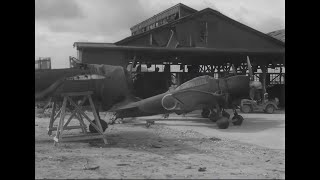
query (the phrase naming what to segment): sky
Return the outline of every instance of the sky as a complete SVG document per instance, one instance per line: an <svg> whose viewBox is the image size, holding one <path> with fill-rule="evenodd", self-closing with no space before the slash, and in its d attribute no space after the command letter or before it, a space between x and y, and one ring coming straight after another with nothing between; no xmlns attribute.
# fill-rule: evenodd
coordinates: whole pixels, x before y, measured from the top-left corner
<svg viewBox="0 0 320 180"><path fill-rule="evenodd" d="M179 3L182 3L194 9L199 10L207 8L212 8L233 19L264 33L268 33L276 30L285 29L285 0L35 0L35 57L51 57L52 64L52 68L65 68L69 67L69 56L76 56L76 50L73 46L74 42L104 42L113 43L131 35L130 27L141 22L158 13Z"/></svg>

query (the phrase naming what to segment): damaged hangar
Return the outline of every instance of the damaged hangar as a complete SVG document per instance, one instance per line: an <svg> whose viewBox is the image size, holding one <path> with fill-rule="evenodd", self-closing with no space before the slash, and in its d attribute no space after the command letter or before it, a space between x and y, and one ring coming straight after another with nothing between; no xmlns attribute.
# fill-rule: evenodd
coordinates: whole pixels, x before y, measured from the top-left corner
<svg viewBox="0 0 320 180"><path fill-rule="evenodd" d="M284 103L284 82L285 50L285 43L270 36L238 22L215 10L208 8L199 11L180 3L130 28L131 32L131 36L114 43L75 42L74 46L77 50L77 58L70 58L70 62L74 59L84 63L118 65L125 67L135 73L135 95L142 98L146 98L166 91L171 87L180 84L197 76L208 74L216 78L226 76L234 64L237 73L247 74L246 56L250 57L255 75L255 79L259 79L262 83L265 92L270 87L276 85L281 85L280 90L275 93L270 93L280 98L280 105ZM275 73L275 69L279 71Z"/></svg>

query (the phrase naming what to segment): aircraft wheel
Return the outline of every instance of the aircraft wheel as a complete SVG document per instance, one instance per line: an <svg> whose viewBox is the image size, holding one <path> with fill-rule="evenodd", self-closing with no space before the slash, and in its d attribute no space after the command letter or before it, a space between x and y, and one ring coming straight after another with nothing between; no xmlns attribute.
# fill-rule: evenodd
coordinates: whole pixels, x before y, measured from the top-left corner
<svg viewBox="0 0 320 180"><path fill-rule="evenodd" d="M248 113L252 112L252 110L250 106L248 105L243 105L244 106L241 106L240 110L242 110L240 111L244 113Z"/></svg>
<svg viewBox="0 0 320 180"><path fill-rule="evenodd" d="M271 104L267 105L267 106L265 110L266 113L271 114L273 113L275 108L274 107L272 104Z"/></svg>
<svg viewBox="0 0 320 180"><path fill-rule="evenodd" d="M221 117L216 123L219 129L227 129L229 125L229 121L228 118L224 117Z"/></svg>
<svg viewBox="0 0 320 180"><path fill-rule="evenodd" d="M103 120L100 120L100 123L102 127L103 131L103 132L108 128L108 124ZM90 123L89 127L89 131L92 133L97 133L97 131ZM93 120L93 123L96 124L96 120Z"/></svg>
<svg viewBox="0 0 320 180"><path fill-rule="evenodd" d="M209 116L209 118L212 122L216 122L219 118L218 114L214 111L212 111Z"/></svg>
<svg viewBox="0 0 320 180"><path fill-rule="evenodd" d="M230 118L230 114L228 112L224 111L222 111L222 116L228 118L229 119Z"/></svg>
<svg viewBox="0 0 320 180"><path fill-rule="evenodd" d="M210 114L210 110L207 108L203 108L202 113L201 114L203 118L208 118Z"/></svg>
<svg viewBox="0 0 320 180"><path fill-rule="evenodd" d="M241 115L235 115L232 119L232 121L233 125L240 126L242 123L244 119Z"/></svg>

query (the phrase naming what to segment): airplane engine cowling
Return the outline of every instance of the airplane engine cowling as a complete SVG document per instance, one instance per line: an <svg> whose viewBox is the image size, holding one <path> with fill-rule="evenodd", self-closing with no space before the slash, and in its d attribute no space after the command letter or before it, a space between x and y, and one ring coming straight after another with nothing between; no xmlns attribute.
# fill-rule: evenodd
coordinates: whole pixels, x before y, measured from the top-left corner
<svg viewBox="0 0 320 180"><path fill-rule="evenodd" d="M164 96L161 101L163 108L167 110L173 110L177 107L178 103L172 96L172 94L168 94Z"/></svg>

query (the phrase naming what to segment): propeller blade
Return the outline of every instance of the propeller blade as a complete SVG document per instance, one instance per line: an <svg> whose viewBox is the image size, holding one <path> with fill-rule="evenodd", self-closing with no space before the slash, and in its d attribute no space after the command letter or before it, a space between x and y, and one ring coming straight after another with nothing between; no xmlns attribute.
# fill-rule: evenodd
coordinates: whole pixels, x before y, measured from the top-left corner
<svg viewBox="0 0 320 180"><path fill-rule="evenodd" d="M253 74L251 65L248 55L247 58L247 63L249 72L249 76L252 81L253 78Z"/></svg>
<svg viewBox="0 0 320 180"><path fill-rule="evenodd" d="M234 64L232 64L232 72L235 76L237 74Z"/></svg>
<svg viewBox="0 0 320 180"><path fill-rule="evenodd" d="M255 91L257 89L253 88L250 88L249 95L252 101L254 99Z"/></svg>

